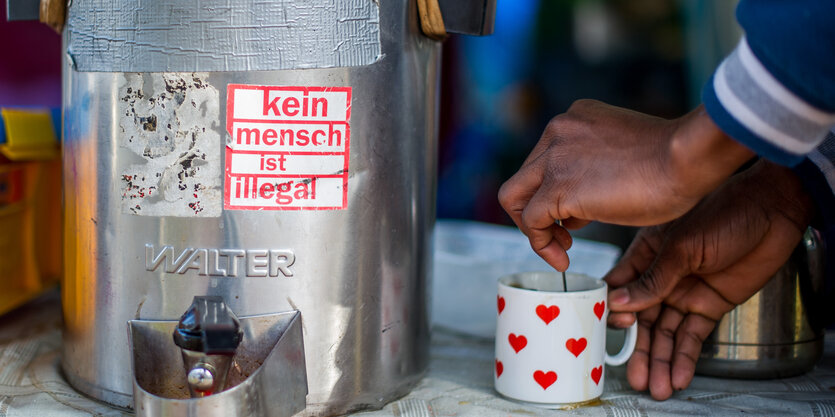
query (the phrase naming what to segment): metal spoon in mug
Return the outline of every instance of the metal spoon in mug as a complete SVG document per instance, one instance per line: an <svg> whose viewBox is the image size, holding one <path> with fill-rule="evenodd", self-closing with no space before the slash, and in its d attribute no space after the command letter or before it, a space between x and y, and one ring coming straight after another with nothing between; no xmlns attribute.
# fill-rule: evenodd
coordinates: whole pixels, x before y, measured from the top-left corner
<svg viewBox="0 0 835 417"><path fill-rule="evenodd" d="M562 271L562 276L563 288L564 292L567 292L567 288L566 273L565 271ZM557 223L561 228L563 226L562 223L561 219L559 219L558 218Z"/></svg>

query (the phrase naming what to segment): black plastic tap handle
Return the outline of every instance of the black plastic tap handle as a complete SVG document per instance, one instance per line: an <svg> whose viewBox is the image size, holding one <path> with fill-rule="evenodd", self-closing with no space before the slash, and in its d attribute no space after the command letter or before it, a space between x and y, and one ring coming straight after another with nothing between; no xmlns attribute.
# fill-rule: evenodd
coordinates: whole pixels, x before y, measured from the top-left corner
<svg viewBox="0 0 835 417"><path fill-rule="evenodd" d="M242 333L239 320L220 296L195 296L190 307L182 316L173 334L175 344L183 349L200 352L207 354L234 354L242 338Z"/></svg>

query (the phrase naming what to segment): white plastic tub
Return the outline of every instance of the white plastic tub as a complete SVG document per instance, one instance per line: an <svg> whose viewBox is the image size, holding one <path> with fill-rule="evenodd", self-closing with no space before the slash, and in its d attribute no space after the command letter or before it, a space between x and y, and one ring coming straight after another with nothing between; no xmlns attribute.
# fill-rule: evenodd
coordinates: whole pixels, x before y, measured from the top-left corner
<svg viewBox="0 0 835 417"><path fill-rule="evenodd" d="M497 281L499 277L516 272L554 270L531 249L528 239L516 228L469 221L451 220L439 220L436 225L434 239L434 280L432 284L431 318L433 327L441 327L471 335L490 338L494 337L495 330ZM620 253L619 248L609 244L575 238L569 253L570 263L569 271L588 275L597 278L602 278L615 263Z"/></svg>

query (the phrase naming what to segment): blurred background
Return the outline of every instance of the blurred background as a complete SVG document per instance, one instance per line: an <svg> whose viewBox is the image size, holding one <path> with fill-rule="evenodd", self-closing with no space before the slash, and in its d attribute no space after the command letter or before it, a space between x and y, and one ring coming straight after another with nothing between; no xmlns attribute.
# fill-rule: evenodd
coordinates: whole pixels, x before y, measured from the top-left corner
<svg viewBox="0 0 835 417"><path fill-rule="evenodd" d="M679 117L699 103L699 91L719 61L734 47L740 35L733 13L737 1L635 0L498 0L495 34L488 37L451 36L444 44L441 110L438 218L467 219L498 224L513 224L496 201L499 186L516 171L535 144L549 119L566 110L575 99L592 98L665 118ZM60 105L60 37L45 25L34 22L12 22L0 21L0 106L27 106L56 107ZM583 237L614 243L623 247L631 240L632 229L592 225L577 233ZM0 2L2 16L6 15L4 0Z"/></svg>
<svg viewBox="0 0 835 417"><path fill-rule="evenodd" d="M513 175L536 143L549 120L564 111L577 99L590 98L666 118L681 116L700 103L701 88L723 57L733 49L741 34L733 16L737 1L635 0L498 0L495 34L484 38L453 36L444 45L442 89L438 206L438 218L472 219L497 224L513 224L498 203L496 195L502 182ZM592 224L575 235L626 247L634 234L633 229Z"/></svg>
<svg viewBox="0 0 835 417"><path fill-rule="evenodd" d="M31 107L59 107L61 103L61 75L60 71L61 49L61 38L55 31L46 25L35 21L7 21L6 0L0 0L0 106Z"/></svg>

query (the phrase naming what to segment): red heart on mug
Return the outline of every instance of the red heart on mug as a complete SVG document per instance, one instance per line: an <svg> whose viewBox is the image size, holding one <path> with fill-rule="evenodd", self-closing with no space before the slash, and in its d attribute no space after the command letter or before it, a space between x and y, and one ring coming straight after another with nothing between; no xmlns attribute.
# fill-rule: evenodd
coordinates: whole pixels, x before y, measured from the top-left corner
<svg viewBox="0 0 835 417"><path fill-rule="evenodd" d="M547 372L547 373L540 370L536 370L533 375L534 380L545 390L550 386L557 380L557 376L556 372L552 371Z"/></svg>
<svg viewBox="0 0 835 417"><path fill-rule="evenodd" d="M518 336L512 333L510 333L508 337L509 342L511 346L514 350L517 353L523 349L527 344L527 338L523 335Z"/></svg>
<svg viewBox="0 0 835 417"><path fill-rule="evenodd" d="M503 366L502 362L496 359L495 362L495 369L497 378L500 377L503 372Z"/></svg>
<svg viewBox="0 0 835 417"><path fill-rule="evenodd" d="M600 321L605 311L605 301L602 301L597 303L594 306L594 313L598 318Z"/></svg>
<svg viewBox="0 0 835 417"><path fill-rule="evenodd" d="M553 305L547 307L541 304L536 307L536 313L539 317L547 325L552 321L559 316L560 310L557 306Z"/></svg>
<svg viewBox="0 0 835 417"><path fill-rule="evenodd" d="M505 300L503 297L499 296L497 296L497 304L498 312L500 315L505 307Z"/></svg>
<svg viewBox="0 0 835 417"><path fill-rule="evenodd" d="M591 377L594 382L598 385L600 380L602 376L603 369L602 365L595 368L594 367L591 371Z"/></svg>
<svg viewBox="0 0 835 417"><path fill-rule="evenodd" d="M566 341L566 348L576 357L580 356L578 355L583 352L587 345L587 340L581 337L580 339L575 339L571 338Z"/></svg>

